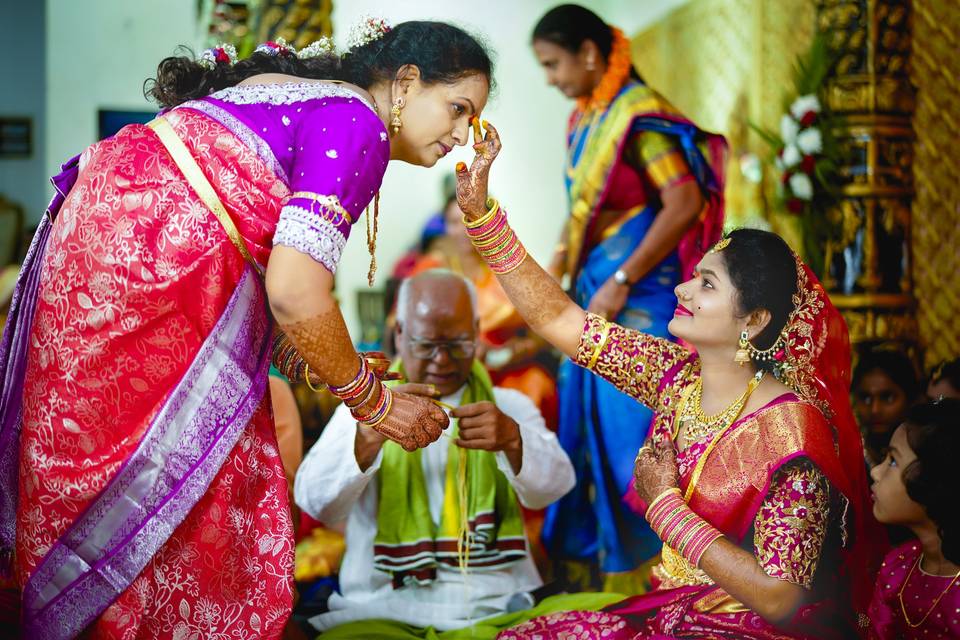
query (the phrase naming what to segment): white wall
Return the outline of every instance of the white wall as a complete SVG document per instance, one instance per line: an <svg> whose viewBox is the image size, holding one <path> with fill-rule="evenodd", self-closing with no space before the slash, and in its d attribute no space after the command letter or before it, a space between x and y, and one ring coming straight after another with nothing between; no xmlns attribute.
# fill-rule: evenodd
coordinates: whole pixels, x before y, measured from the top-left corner
<svg viewBox="0 0 960 640"><path fill-rule="evenodd" d="M44 47L45 9L43 2L10 2L3 2L0 8L0 42L4 42L4 55L0 56L0 80L3 84L0 94L0 116L15 117L29 117L32 121L32 153L28 158L0 158L0 193L24 207L28 223L39 219L47 203L46 175L44 159L45 145L45 51Z"/></svg>
<svg viewBox="0 0 960 640"><path fill-rule="evenodd" d="M177 45L184 44L196 48L196 0L131 1L127 0L47 0L47 118L46 175L58 173L60 163L80 152L97 139L97 113L100 108L140 110L156 109L156 105L143 98L143 81L154 75L159 61L172 53Z"/></svg>

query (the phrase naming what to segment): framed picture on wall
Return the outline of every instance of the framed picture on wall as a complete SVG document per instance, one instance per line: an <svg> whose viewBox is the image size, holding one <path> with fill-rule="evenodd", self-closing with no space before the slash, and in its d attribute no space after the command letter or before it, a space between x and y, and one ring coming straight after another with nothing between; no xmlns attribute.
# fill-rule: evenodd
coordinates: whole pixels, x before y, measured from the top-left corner
<svg viewBox="0 0 960 640"><path fill-rule="evenodd" d="M14 117L0 116L0 157L26 157L32 155L32 120L28 117Z"/></svg>
<svg viewBox="0 0 960 640"><path fill-rule="evenodd" d="M104 139L114 135L124 126L137 123L144 124L150 121L156 117L157 111L116 110L114 109L98 109L98 139Z"/></svg>

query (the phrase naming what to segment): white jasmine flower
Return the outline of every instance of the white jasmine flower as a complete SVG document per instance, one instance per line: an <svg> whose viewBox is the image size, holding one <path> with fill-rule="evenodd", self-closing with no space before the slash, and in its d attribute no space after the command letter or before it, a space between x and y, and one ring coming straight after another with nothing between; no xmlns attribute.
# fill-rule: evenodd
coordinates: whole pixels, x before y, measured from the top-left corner
<svg viewBox="0 0 960 640"><path fill-rule="evenodd" d="M802 200L811 200L813 195L813 183L806 174L798 172L792 175L789 180L789 186L794 196Z"/></svg>
<svg viewBox="0 0 960 640"><path fill-rule="evenodd" d="M822 138L820 130L816 128L809 128L799 133L796 139L796 143L800 150L806 155L812 155L822 151Z"/></svg>
<svg viewBox="0 0 960 640"><path fill-rule="evenodd" d="M796 121L800 121L807 112L821 113L821 106L817 97L815 94L808 94L797 98L790 107L790 111Z"/></svg>
<svg viewBox="0 0 960 640"><path fill-rule="evenodd" d="M799 131L799 123L789 114L785 114L781 117L780 126L781 137L786 145L787 144L794 142Z"/></svg>
<svg viewBox="0 0 960 640"><path fill-rule="evenodd" d="M794 144L787 144L784 149L781 157L783 165L783 167L788 169L797 165L801 160L801 156L800 152Z"/></svg>

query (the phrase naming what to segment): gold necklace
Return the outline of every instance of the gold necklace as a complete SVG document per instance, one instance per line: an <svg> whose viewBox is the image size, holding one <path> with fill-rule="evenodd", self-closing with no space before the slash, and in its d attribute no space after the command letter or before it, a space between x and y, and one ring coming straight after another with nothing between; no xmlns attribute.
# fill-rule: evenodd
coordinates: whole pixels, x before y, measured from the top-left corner
<svg viewBox="0 0 960 640"><path fill-rule="evenodd" d="M684 439L687 445L702 438L707 435L721 430L736 421L754 390L758 387L765 373L761 371L751 379L744 392L727 407L712 416L705 416L702 407L702 377L696 380L688 400L681 413L680 424L685 424ZM692 410L688 410L692 406Z"/></svg>
<svg viewBox="0 0 960 640"><path fill-rule="evenodd" d="M960 577L960 570L956 573L946 587L935 600L932 606L923 616L919 622L913 623L910 619L906 611L903 600L903 593L914 571L919 564L923 556L921 552L914 564L911 568L898 593L898 597L905 622L912 628L916 628L922 625L933 611L936 609L944 595L950 590Z"/></svg>

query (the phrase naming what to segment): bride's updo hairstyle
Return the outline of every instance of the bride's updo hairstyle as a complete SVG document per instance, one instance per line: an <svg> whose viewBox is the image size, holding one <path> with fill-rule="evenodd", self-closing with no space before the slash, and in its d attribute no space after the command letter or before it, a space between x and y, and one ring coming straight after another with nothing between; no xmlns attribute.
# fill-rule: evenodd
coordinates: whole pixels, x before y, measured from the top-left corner
<svg viewBox="0 0 960 640"><path fill-rule="evenodd" d="M381 37L340 54L330 53L304 58L285 52L275 54L256 52L234 64L219 62L211 67L203 64L186 48L179 48L179 55L166 58L159 63L156 77L146 81L143 94L163 107L172 107L190 100L201 98L219 90L233 86L254 75L276 73L311 79L345 81L367 89L378 81L392 79L400 67L409 64L418 66L424 84L451 83L475 74L483 75L493 89L493 63L485 46L477 39L458 27L443 22L409 21L397 25Z"/></svg>
<svg viewBox="0 0 960 640"><path fill-rule="evenodd" d="M937 527L943 555L952 563L960 564L960 512L956 508L955 496L956 476L956 453L960 448L960 400L946 399L935 402L919 405L910 410L904 423L908 443L917 458L902 470L902 478L908 494L913 501L921 505Z"/></svg>
<svg viewBox="0 0 960 640"><path fill-rule="evenodd" d="M797 292L797 267L793 252L781 237L773 233L755 229L741 228L728 233L730 242L718 255L722 258L733 285L737 292L736 301L740 317L744 317L757 310L766 309L771 315L770 321L761 333L751 341L758 350L764 350L772 346L785 326L794 307L793 297ZM754 361L756 367L772 370L775 361Z"/></svg>

